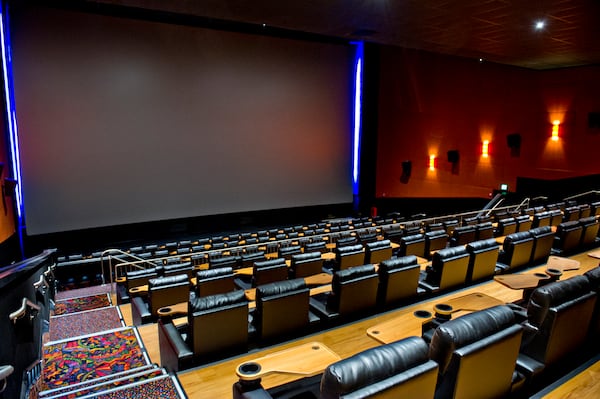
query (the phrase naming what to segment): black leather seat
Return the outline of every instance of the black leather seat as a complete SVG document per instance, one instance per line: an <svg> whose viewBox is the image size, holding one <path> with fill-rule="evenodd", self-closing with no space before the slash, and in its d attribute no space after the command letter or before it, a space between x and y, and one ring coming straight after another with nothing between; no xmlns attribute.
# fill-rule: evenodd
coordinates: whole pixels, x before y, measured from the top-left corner
<svg viewBox="0 0 600 399"><path fill-rule="evenodd" d="M301 254L296 254L292 256L291 263L289 270L289 278L300 278L318 274L323 272L323 260L319 251L314 251L312 252L305 252Z"/></svg>
<svg viewBox="0 0 600 399"><path fill-rule="evenodd" d="M579 219L579 224L581 225L582 229L581 239L580 246L587 247L596 245L596 243L600 225L598 221L595 216L588 217Z"/></svg>
<svg viewBox="0 0 600 399"><path fill-rule="evenodd" d="M211 269L215 268L228 267L235 269L239 267L239 261L238 257L234 256L222 256L218 257L209 257L209 268Z"/></svg>
<svg viewBox="0 0 600 399"><path fill-rule="evenodd" d="M301 247L298 245L292 245L290 246L284 247L280 247L278 251L278 258L289 260L290 260L292 255L302 253Z"/></svg>
<svg viewBox="0 0 600 399"><path fill-rule="evenodd" d="M476 240L482 240L492 238L494 235L494 228L492 222L484 222L476 225Z"/></svg>
<svg viewBox="0 0 600 399"><path fill-rule="evenodd" d="M188 302L190 294L190 284L188 274L180 274L171 276L154 278L149 280L147 297L134 296L131 301L131 309L133 324L139 325L151 322L157 320L158 316L158 309L179 303Z"/></svg>
<svg viewBox="0 0 600 399"><path fill-rule="evenodd" d="M185 273L189 278L193 277L193 267L191 262L184 262L182 263L177 263L164 265L162 269L163 271L163 275L166 277L180 274Z"/></svg>
<svg viewBox="0 0 600 399"><path fill-rule="evenodd" d="M446 230L446 233L451 237L454 230L454 229L460 225L458 220L456 219L449 219L451 220L446 220L442 222L443 225Z"/></svg>
<svg viewBox="0 0 600 399"><path fill-rule="evenodd" d="M555 235L550 226L545 226L532 229L529 232L533 238L534 242L531 255L530 264L535 264L547 262L549 256L550 256L554 240Z"/></svg>
<svg viewBox="0 0 600 399"><path fill-rule="evenodd" d="M553 248L557 250L561 253L567 253L572 252L580 247L581 240L583 229L578 220L576 221L563 222L557 226Z"/></svg>
<svg viewBox="0 0 600 399"><path fill-rule="evenodd" d="M354 245L344 246L340 247L336 247L335 251L336 259L334 265L335 270L344 270L350 267L359 266L365 264L365 252L363 246L360 244L356 244Z"/></svg>
<svg viewBox="0 0 600 399"><path fill-rule="evenodd" d="M160 319L158 324L159 342L161 363L168 371L173 372L189 367L197 360L203 360L210 359L217 355L222 356L228 353L236 353L247 349L249 331L248 316L248 303L244 291L240 290L227 293L198 298L194 298L189 302L188 319L188 324L176 328L172 321Z"/></svg>
<svg viewBox="0 0 600 399"><path fill-rule="evenodd" d="M267 341L283 336L295 336L307 333L307 328L310 322L309 311L309 291L303 278L277 282L258 286L256 290L256 308L254 313L253 322L260 340Z"/></svg>
<svg viewBox="0 0 600 399"><path fill-rule="evenodd" d="M563 220L563 215L560 209L549 210L548 212L550 216L550 223L549 221L550 226L558 226Z"/></svg>
<svg viewBox="0 0 600 399"><path fill-rule="evenodd" d="M320 318L325 320L340 317L352 317L360 315L375 308L377 298L378 276L373 265L362 265L335 272L332 281L332 291L328 293L312 297L310 300L311 308Z"/></svg>
<svg viewBox="0 0 600 399"><path fill-rule="evenodd" d="M438 327L433 335L429 350L429 357L440 365L435 397L440 398L482 399L503 397L510 393L523 330L516 320L513 312L508 306L502 305L469 314L447 322Z"/></svg>
<svg viewBox="0 0 600 399"><path fill-rule="evenodd" d="M304 252L311 252L318 251L322 253L328 252L327 251L326 242L321 239L317 241L311 242L304 245Z"/></svg>
<svg viewBox="0 0 600 399"><path fill-rule="evenodd" d="M545 211L540 211L542 212L538 212L533 215L533 220L532 227L542 227L551 225L551 222L552 216L549 212Z"/></svg>
<svg viewBox="0 0 600 399"><path fill-rule="evenodd" d="M517 232L526 231L530 230L532 227L533 222L530 216L528 215L523 215L515 217L515 220L517 224Z"/></svg>
<svg viewBox="0 0 600 399"><path fill-rule="evenodd" d="M598 348L600 347L600 343L597 338L600 336L600 301L597 297L595 307L590 325L590 334L589 334L591 343L594 347ZM600 266L586 272L584 275L590 283L590 287L592 291L596 292L596 296L600 295Z"/></svg>
<svg viewBox="0 0 600 399"><path fill-rule="evenodd" d="M196 275L197 281L195 291L197 297L201 297L230 292L235 289L233 268L229 267L222 267L222 268L203 270L198 271Z"/></svg>
<svg viewBox="0 0 600 399"><path fill-rule="evenodd" d="M449 237L445 230L433 230L435 231L425 232L425 247L424 251L428 259L432 258L431 257L433 252L437 251L444 248L448 245L448 241Z"/></svg>
<svg viewBox="0 0 600 399"><path fill-rule="evenodd" d="M258 262L254 263L252 279L252 285L253 287L278 281L282 281L288 279L288 268L286 262L282 257Z"/></svg>
<svg viewBox="0 0 600 399"><path fill-rule="evenodd" d="M246 253L242 253L240 262L242 268L252 267L256 261L257 262L268 260L266 259L264 251L255 251L257 252Z"/></svg>
<svg viewBox="0 0 600 399"><path fill-rule="evenodd" d="M426 271L424 280L420 281L420 285L427 291L442 290L459 285L465 284L466 280L469 263L469 254L464 246L459 246L450 248L443 249L435 253L432 259L432 264Z"/></svg>
<svg viewBox="0 0 600 399"><path fill-rule="evenodd" d="M577 206L569 206L564 209L562 222L563 221L564 222L576 221L580 219L580 208Z"/></svg>
<svg viewBox="0 0 600 399"><path fill-rule="evenodd" d="M392 252L391 241L387 239L366 243L365 248L365 258L363 264L377 264L392 257Z"/></svg>
<svg viewBox="0 0 600 399"><path fill-rule="evenodd" d="M469 282L481 280L494 276L499 254L499 246L495 239L491 238L490 239L480 240L467 244L466 248L469 255L469 261L466 281Z"/></svg>
<svg viewBox="0 0 600 399"><path fill-rule="evenodd" d="M233 399L260 399L317 397L322 399L363 398L418 398L422 399L433 398L437 376L438 364L428 358L428 346L420 337L409 337L390 344L375 347L329 365L320 377L313 379L315 387L309 386L303 381L290 383L286 386L268 391L261 386L259 381L251 383L236 382L233 387ZM272 391L283 391L281 395Z"/></svg>
<svg viewBox="0 0 600 399"><path fill-rule="evenodd" d="M117 285L117 300L119 304L129 303L131 299L129 291L132 288L144 285L147 285L150 279L158 277L159 275L158 273L159 269L155 268L146 268L148 269L133 270L127 272L125 278L125 283Z"/></svg>
<svg viewBox="0 0 600 399"><path fill-rule="evenodd" d="M475 225L468 225L466 226L460 226L455 228L451 236L450 241L450 246L456 246L465 245L476 240L476 230Z"/></svg>
<svg viewBox="0 0 600 399"><path fill-rule="evenodd" d="M530 262L534 241L532 235L527 231L510 234L506 236L501 250L499 255L499 259L498 267L504 271L521 267L526 265Z"/></svg>
<svg viewBox="0 0 600 399"><path fill-rule="evenodd" d="M425 238L424 234L415 234L401 237L399 245L396 256L404 256L413 255L421 257L426 258L425 251Z"/></svg>
<svg viewBox="0 0 600 399"><path fill-rule="evenodd" d="M417 256L410 255L409 256L389 259L380 263L377 271L379 276L379 283L377 291L377 302L380 307L385 307L416 296L418 292L418 287L420 272L420 267L417 260Z"/></svg>
<svg viewBox="0 0 600 399"><path fill-rule="evenodd" d="M586 276L579 275L566 280L561 280L547 284L534 290L529 299L526 310L527 314L524 324L525 329L521 351L518 363L519 370L530 378L537 375L546 367L553 365L584 348L596 302L596 293L591 290L590 282Z"/></svg>
<svg viewBox="0 0 600 399"><path fill-rule="evenodd" d="M498 221L496 236L504 236L517 232L517 226L516 221L514 218L510 217L511 218L505 218Z"/></svg>

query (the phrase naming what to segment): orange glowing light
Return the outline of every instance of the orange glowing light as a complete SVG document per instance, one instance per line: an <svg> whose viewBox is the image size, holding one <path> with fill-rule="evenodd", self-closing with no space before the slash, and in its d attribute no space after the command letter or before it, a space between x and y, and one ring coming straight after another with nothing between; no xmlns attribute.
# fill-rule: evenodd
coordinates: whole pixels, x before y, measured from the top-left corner
<svg viewBox="0 0 600 399"><path fill-rule="evenodd" d="M434 171L435 169L435 160L436 156L434 155L430 155L429 158L429 169L430 171Z"/></svg>
<svg viewBox="0 0 600 399"><path fill-rule="evenodd" d="M554 141L559 141L559 131L560 121L558 120L554 120L553 123L552 129L552 133L551 140Z"/></svg>
<svg viewBox="0 0 600 399"><path fill-rule="evenodd" d="M489 140L484 140L482 144L482 155L484 158L488 158L489 156Z"/></svg>

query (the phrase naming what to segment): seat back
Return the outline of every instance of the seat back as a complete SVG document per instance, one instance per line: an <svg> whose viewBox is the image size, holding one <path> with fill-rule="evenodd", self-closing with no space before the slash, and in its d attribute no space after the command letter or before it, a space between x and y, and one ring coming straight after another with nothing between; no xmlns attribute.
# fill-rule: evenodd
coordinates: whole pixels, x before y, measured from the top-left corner
<svg viewBox="0 0 600 399"><path fill-rule="evenodd" d="M336 260L335 266L336 270L344 270L350 267L359 266L365 264L365 252L361 244L352 245L339 247L335 248Z"/></svg>
<svg viewBox="0 0 600 399"><path fill-rule="evenodd" d="M254 263L253 272L252 285L256 287L257 286L274 282L286 280L288 277L288 268L284 258L276 258L270 260L262 261Z"/></svg>
<svg viewBox="0 0 600 399"><path fill-rule="evenodd" d="M182 263L168 264L163 267L163 275L166 277L180 274L185 273L190 279L193 275L193 267L191 262L184 262Z"/></svg>
<svg viewBox="0 0 600 399"><path fill-rule="evenodd" d="M494 275L499 253L499 247L495 239L491 238L490 239L480 240L467 244L466 248L469 255L469 262L467 274L467 281L470 282L491 277Z"/></svg>
<svg viewBox="0 0 600 399"><path fill-rule="evenodd" d="M466 245L470 242L475 241L476 235L476 230L475 225L469 225L465 226L456 227L453 232L451 238L450 242L452 246Z"/></svg>
<svg viewBox="0 0 600 399"><path fill-rule="evenodd" d="M449 237L445 230L436 230L430 231L425 233L425 249L424 251L428 258L430 257L432 252L445 248L447 246Z"/></svg>
<svg viewBox="0 0 600 399"><path fill-rule="evenodd" d="M523 215L515 217L516 225L517 223L517 232L526 231L530 230L532 227L533 222L530 216L528 215Z"/></svg>
<svg viewBox="0 0 600 399"><path fill-rule="evenodd" d="M400 240L400 246L398 250L398 256L404 256L413 255L421 257L425 257L425 240L424 235L419 233L402 237Z"/></svg>
<svg viewBox="0 0 600 399"><path fill-rule="evenodd" d="M551 220L552 216L547 211L543 211L541 212L535 213L533 216L533 222L532 227L541 227L548 226L551 224Z"/></svg>
<svg viewBox="0 0 600 399"><path fill-rule="evenodd" d="M304 252L311 252L318 251L322 253L328 252L327 251L326 242L322 240L319 237L319 241L311 242L304 245Z"/></svg>
<svg viewBox="0 0 600 399"><path fill-rule="evenodd" d="M254 263L259 261L268 260L266 259L264 251L256 251L258 252L246 253L242 254L241 257L241 267L243 268L252 267Z"/></svg>
<svg viewBox="0 0 600 399"><path fill-rule="evenodd" d="M393 343L372 348L332 364L325 370L321 379L320 399L357 398L433 398L436 382L438 368L436 363L428 358L428 346L420 337L410 337Z"/></svg>
<svg viewBox="0 0 600 399"><path fill-rule="evenodd" d="M464 246L443 249L435 253L432 260L432 272L427 275L427 282L434 285L438 285L441 290L465 283L469 264L469 254Z"/></svg>
<svg viewBox="0 0 600 399"><path fill-rule="evenodd" d="M558 226L563 220L563 215L560 209L556 209L549 211L550 217L550 226Z"/></svg>
<svg viewBox="0 0 600 399"><path fill-rule="evenodd" d="M321 252L317 251L305 252L302 254L296 254L292 256L289 272L290 278L300 278L318 274L323 272L323 260L321 257Z"/></svg>
<svg viewBox="0 0 600 399"><path fill-rule="evenodd" d="M377 292L377 302L380 306L384 306L401 301L401 300L413 297L417 294L420 271L420 267L417 260L416 256L410 255L408 256L389 259L381 262L378 269L379 281Z"/></svg>
<svg viewBox="0 0 600 399"><path fill-rule="evenodd" d="M533 244L530 262L532 264L546 262L550 255L554 240L555 235L550 226L545 226L532 229L529 231L534 240L534 244Z"/></svg>
<svg viewBox="0 0 600 399"><path fill-rule="evenodd" d="M359 313L373 308L376 304L378 280L378 276L373 265L362 265L335 272L332 281L332 291L328 298L327 304L327 308L344 316Z"/></svg>
<svg viewBox="0 0 600 399"><path fill-rule="evenodd" d="M517 226L516 221L514 218L510 217L511 218L505 218L498 221L497 234L495 235L500 236L504 236L517 232Z"/></svg>
<svg viewBox="0 0 600 399"><path fill-rule="evenodd" d="M238 258L234 256L223 256L221 257L213 257L209 258L209 268L211 269L215 268L230 267L234 269L238 268Z"/></svg>
<svg viewBox="0 0 600 399"><path fill-rule="evenodd" d="M569 206L564 209L563 216L563 222L575 221L579 220L580 216L580 208L577 206Z"/></svg>
<svg viewBox="0 0 600 399"><path fill-rule="evenodd" d="M452 219L450 220L446 220L442 222L443 225L446 230L446 233L450 236L452 236L452 234L455 228L459 226L459 221L456 219Z"/></svg>
<svg viewBox="0 0 600 399"><path fill-rule="evenodd" d="M364 264L376 264L381 262L392 257L392 252L391 241L387 239L366 243L365 248L365 255Z"/></svg>
<svg viewBox="0 0 600 399"><path fill-rule="evenodd" d="M555 248L565 252L571 251L579 247L581 240L583 229L578 221L570 221L568 222L564 222L558 225L556 233L557 240L555 242Z"/></svg>
<svg viewBox="0 0 600 399"><path fill-rule="evenodd" d="M499 258L501 262L505 263L510 269L520 267L526 265L530 261L533 247L533 238L528 231L523 232L518 232L506 236L503 245L503 252Z"/></svg>
<svg viewBox="0 0 600 399"><path fill-rule="evenodd" d="M492 238L494 235L494 230L492 222L484 222L476 225L476 240L482 240Z"/></svg>
<svg viewBox="0 0 600 399"><path fill-rule="evenodd" d="M582 230L581 239L580 245L584 246L588 246L594 244L598 235L600 225L598 221L594 216L589 216L591 217L581 218L578 223L582 226Z"/></svg>
<svg viewBox="0 0 600 399"><path fill-rule="evenodd" d="M292 255L302 253L301 247L298 245L290 245L292 246L284 247L280 247L278 251L278 257L283 259L290 260Z"/></svg>
<svg viewBox="0 0 600 399"><path fill-rule="evenodd" d="M180 274L171 276L150 279L148 285L148 308L153 317L158 317L158 310L159 308L180 303L188 302L190 291L190 284L188 274Z"/></svg>
<svg viewBox="0 0 600 399"><path fill-rule="evenodd" d="M221 268L204 270L198 271L196 275L197 279L196 290L196 296L201 297L230 292L235 289L233 268L229 267L223 267Z"/></svg>
<svg viewBox="0 0 600 399"><path fill-rule="evenodd" d="M527 307L527 322L536 329L526 332L524 340L527 344L521 349L524 354L546 365L551 365L580 348L585 343L596 301L596 294L591 289L590 282L586 276L579 275L566 280L561 280L536 288L531 295Z"/></svg>
<svg viewBox="0 0 600 399"><path fill-rule="evenodd" d="M522 327L516 323L513 311L505 304L469 314L447 322L438 327L434 333L429 349L430 358L439 364L439 373L436 391L436 398L459 398L472 399L504 397L509 394L523 333Z"/></svg>
<svg viewBox="0 0 600 399"><path fill-rule="evenodd" d="M248 338L248 303L244 291L239 290L228 293L196 298L190 302L188 315L189 325L189 341L195 356L206 356L238 349L243 349L247 346Z"/></svg>
<svg viewBox="0 0 600 399"><path fill-rule="evenodd" d="M146 269L130 271L126 273L126 285L127 293L131 288L146 285L150 279L158 277L158 273L156 268L150 268Z"/></svg>
<svg viewBox="0 0 600 399"><path fill-rule="evenodd" d="M600 336L600 300L596 299L595 308L592 317L590 328L590 336L594 342L596 341L598 336ZM595 291L597 296L600 294L600 266L597 267L586 272L584 275L589 281L591 290Z"/></svg>
<svg viewBox="0 0 600 399"><path fill-rule="evenodd" d="M297 279L284 281L258 286L256 290L256 311L254 315L254 324L261 340L269 340L273 338L294 333L303 332L309 323L309 289L307 288L303 279Z"/></svg>

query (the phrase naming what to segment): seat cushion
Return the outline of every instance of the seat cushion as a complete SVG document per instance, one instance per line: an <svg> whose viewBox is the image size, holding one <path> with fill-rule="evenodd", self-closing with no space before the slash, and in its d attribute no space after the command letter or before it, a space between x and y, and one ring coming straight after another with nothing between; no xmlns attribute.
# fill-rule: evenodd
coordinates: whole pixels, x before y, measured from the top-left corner
<svg viewBox="0 0 600 399"><path fill-rule="evenodd" d="M205 311L211 309L247 302L244 290L237 290L229 293L213 295L204 297L196 297L190 300L190 310L195 313Z"/></svg>

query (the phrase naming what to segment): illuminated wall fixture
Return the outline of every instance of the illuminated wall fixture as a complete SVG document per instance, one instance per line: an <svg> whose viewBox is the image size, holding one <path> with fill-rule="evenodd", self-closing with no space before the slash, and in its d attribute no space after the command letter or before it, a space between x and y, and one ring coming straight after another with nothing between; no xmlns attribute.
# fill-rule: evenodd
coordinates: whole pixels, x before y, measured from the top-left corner
<svg viewBox="0 0 600 399"><path fill-rule="evenodd" d="M489 140L484 140L482 144L482 157L487 158L489 157Z"/></svg>
<svg viewBox="0 0 600 399"><path fill-rule="evenodd" d="M551 140L554 141L559 141L559 131L560 121L558 120L554 120L553 123L552 129L552 133Z"/></svg>
<svg viewBox="0 0 600 399"><path fill-rule="evenodd" d="M360 144L362 125L362 95L363 75L364 53L364 42L354 42L355 47L354 92L353 99L354 109L353 132L353 168L352 172L353 192L354 196L358 194L358 187L360 148Z"/></svg>
<svg viewBox="0 0 600 399"><path fill-rule="evenodd" d="M435 171L435 162L436 156L434 155L430 155L429 158L429 170L431 171Z"/></svg>

